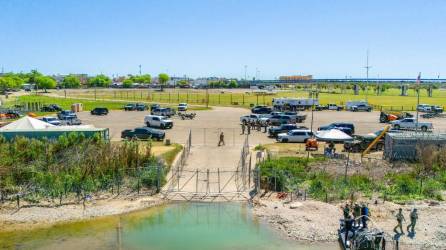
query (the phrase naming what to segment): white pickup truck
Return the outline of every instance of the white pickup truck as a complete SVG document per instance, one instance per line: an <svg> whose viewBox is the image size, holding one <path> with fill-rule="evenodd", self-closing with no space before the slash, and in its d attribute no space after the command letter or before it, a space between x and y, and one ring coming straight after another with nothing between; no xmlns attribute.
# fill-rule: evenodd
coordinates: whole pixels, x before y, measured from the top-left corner
<svg viewBox="0 0 446 250"><path fill-rule="evenodd" d="M257 114L251 114L249 115L248 115L240 117L240 122L243 123L247 123L260 121L261 124L263 124L267 122L270 116L271 115Z"/></svg>
<svg viewBox="0 0 446 250"><path fill-rule="evenodd" d="M146 115L144 119L144 123L145 123L147 127L155 127L163 129L172 128L173 126L173 121L163 116L151 115Z"/></svg>
<svg viewBox="0 0 446 250"><path fill-rule="evenodd" d="M418 122L418 126L417 123L417 122L415 118L405 118L403 119L390 122L394 129L405 129L416 130L420 129L425 132L425 131L433 129L433 127L432 123L426 122Z"/></svg>

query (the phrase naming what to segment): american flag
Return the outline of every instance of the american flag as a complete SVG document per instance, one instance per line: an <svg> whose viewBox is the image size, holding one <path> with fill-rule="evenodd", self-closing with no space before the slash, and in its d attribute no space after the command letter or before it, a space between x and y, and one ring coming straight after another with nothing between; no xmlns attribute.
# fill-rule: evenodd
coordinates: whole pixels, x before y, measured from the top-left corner
<svg viewBox="0 0 446 250"><path fill-rule="evenodd" d="M419 85L421 81L421 71L418 76L416 81L417 85Z"/></svg>

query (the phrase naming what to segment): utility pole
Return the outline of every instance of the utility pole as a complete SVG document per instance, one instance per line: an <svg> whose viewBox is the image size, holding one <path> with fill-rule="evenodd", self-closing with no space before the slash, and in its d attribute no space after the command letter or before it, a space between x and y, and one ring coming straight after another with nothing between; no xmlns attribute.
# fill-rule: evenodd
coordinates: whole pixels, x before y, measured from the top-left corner
<svg viewBox="0 0 446 250"><path fill-rule="evenodd" d="M247 79L247 65L244 65L244 79L246 85Z"/></svg>
<svg viewBox="0 0 446 250"><path fill-rule="evenodd" d="M419 113L418 108L420 100L420 89L421 77L421 73L420 71L416 81L417 97L416 115L416 131L418 131L419 119Z"/></svg>
<svg viewBox="0 0 446 250"><path fill-rule="evenodd" d="M141 64L139 66L139 75L141 76L142 75Z"/></svg>
<svg viewBox="0 0 446 250"><path fill-rule="evenodd" d="M369 74L369 70L371 67L369 64L369 50L367 50L366 62L366 66L364 67L366 70L366 102L368 99L368 88Z"/></svg>

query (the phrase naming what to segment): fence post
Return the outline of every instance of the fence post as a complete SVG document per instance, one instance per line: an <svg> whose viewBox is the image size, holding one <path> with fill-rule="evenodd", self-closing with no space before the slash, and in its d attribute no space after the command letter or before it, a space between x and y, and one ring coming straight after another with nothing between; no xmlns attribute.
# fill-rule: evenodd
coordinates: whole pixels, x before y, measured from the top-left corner
<svg viewBox="0 0 446 250"><path fill-rule="evenodd" d="M217 171L218 177L218 187L219 193L221 193L220 182L220 171L218 167Z"/></svg>
<svg viewBox="0 0 446 250"><path fill-rule="evenodd" d="M207 169L207 182L206 180L207 184L206 193L209 193L209 187L210 189L209 182L209 169Z"/></svg>
<svg viewBox="0 0 446 250"><path fill-rule="evenodd" d="M19 210L20 206L20 198L19 194L16 195L17 203L17 207Z"/></svg>
<svg viewBox="0 0 446 250"><path fill-rule="evenodd" d="M245 103L245 99L244 101L245 97L245 94L242 94L242 100L243 106Z"/></svg>
<svg viewBox="0 0 446 250"><path fill-rule="evenodd" d="M161 183L161 168L158 164L157 167L157 193L161 192L160 191Z"/></svg>
<svg viewBox="0 0 446 250"><path fill-rule="evenodd" d="M196 191L195 193L198 193L198 187L199 179L198 181L199 177L199 172L197 168L196 171L196 189L195 187Z"/></svg>

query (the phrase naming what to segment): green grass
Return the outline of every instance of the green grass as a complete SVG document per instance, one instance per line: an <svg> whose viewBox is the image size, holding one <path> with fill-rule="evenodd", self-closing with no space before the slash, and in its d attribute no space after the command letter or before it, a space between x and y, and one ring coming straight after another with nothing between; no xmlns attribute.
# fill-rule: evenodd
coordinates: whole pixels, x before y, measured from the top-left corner
<svg viewBox="0 0 446 250"><path fill-rule="evenodd" d="M166 103L175 103L186 102L190 104L206 105L206 91L202 90L168 90L161 92L150 90L133 89L127 90L100 89L96 91L96 99L112 100L139 101ZM363 100L367 98L370 104L378 106L395 106L391 109L398 110L402 109L409 110L414 109L417 102L416 93L413 89L408 89L408 96L399 96L400 89L388 89L382 95L378 96L371 90L366 94L365 91L361 91L359 95L354 95L353 90L346 90L346 93L341 93L341 89L334 89L332 90L324 90L324 93L319 93L319 100L321 104L333 103L344 104L350 100ZM219 92L216 90L209 90L209 105L220 106L246 106L261 104L271 105L272 98L285 97L299 97L308 98L308 92L301 89L291 90L279 91L275 94L269 95L257 95L249 90L234 92ZM420 95L420 103L427 103L437 105L446 106L446 90L435 89L433 93L433 97L427 97L427 90L421 90ZM86 98L95 99L95 90L87 89L82 90L69 90L67 96L77 98ZM59 90L58 95L65 94Z"/></svg>
<svg viewBox="0 0 446 250"><path fill-rule="evenodd" d="M171 166L177 155L183 148L183 146L179 144L171 144L175 147L173 149L167 152L163 153L160 157L165 160L167 166Z"/></svg>
<svg viewBox="0 0 446 250"><path fill-rule="evenodd" d="M30 94L32 95L19 96L16 101L11 100L8 105L20 104L36 102L43 105L52 104L56 104L60 105L64 109L71 109L71 105L75 103L83 103L84 110L88 111L93 109L96 107L105 107L111 110L121 110L125 104L130 103L137 103L132 101L110 100L91 100L71 98L57 97L48 96L42 95L38 95ZM206 110L211 109L204 106L189 106L189 110ZM175 107L175 105L163 105L168 106Z"/></svg>

